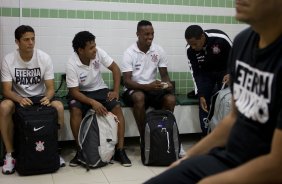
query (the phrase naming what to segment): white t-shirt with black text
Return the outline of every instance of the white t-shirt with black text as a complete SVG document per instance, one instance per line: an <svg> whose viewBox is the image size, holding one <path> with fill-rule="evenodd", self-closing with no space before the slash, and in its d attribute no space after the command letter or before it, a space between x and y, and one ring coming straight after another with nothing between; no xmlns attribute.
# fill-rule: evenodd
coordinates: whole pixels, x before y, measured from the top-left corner
<svg viewBox="0 0 282 184"><path fill-rule="evenodd" d="M44 81L47 80L54 80L54 75L53 64L49 55L46 53L38 49L34 49L33 55L30 61L27 62L22 60L20 56L19 51L17 50L5 56L1 68L1 74L2 82L12 82L12 90L21 96L24 97L42 96L45 94L46 88Z"/></svg>

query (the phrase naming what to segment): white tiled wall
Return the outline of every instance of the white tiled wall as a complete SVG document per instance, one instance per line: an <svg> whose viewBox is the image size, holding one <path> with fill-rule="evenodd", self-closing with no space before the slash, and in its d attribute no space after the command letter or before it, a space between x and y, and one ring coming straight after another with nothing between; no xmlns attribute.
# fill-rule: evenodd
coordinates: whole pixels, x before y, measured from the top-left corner
<svg viewBox="0 0 282 184"><path fill-rule="evenodd" d="M0 57L2 58L8 53L12 51L16 48L14 41L14 32L15 28L22 24L27 24L33 27L36 33L36 46L50 54L54 63L55 72L64 72L64 66L69 56L73 51L71 46L71 42L75 33L84 30L91 31L96 37L96 41L99 46L105 50L115 59L117 63L121 62L123 51L134 42L136 41L136 29L137 21L121 20L60 19L61 18L40 18L18 17L10 17L0 16ZM139 4L129 3L112 3L93 1L56 0L55 0L1 0L1 7L32 8L45 8L74 9L108 11L119 11L169 13L182 13L189 12L189 14L225 15L229 16L234 14L234 10L230 8L191 7L187 6ZM160 22L152 21L155 31L155 42L161 45L167 53L170 62L168 70L180 72L188 70L187 61L185 53L185 47L186 43L184 37L184 32L188 25L196 23L170 22ZM232 38L247 25L239 24L200 24L204 29L215 28L220 29L224 31Z"/></svg>

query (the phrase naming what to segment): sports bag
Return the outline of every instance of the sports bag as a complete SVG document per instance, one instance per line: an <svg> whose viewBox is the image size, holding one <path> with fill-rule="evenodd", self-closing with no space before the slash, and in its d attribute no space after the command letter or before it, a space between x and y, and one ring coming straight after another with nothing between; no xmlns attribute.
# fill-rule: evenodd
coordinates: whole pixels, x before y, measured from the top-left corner
<svg viewBox="0 0 282 184"><path fill-rule="evenodd" d="M44 106L38 104L26 107L17 106L14 114L15 132L16 161L16 168L17 172L21 175L32 175L37 174L50 173L54 172L58 170L60 166L60 161L58 151L58 117L57 111L54 107L48 106Z"/></svg>
<svg viewBox="0 0 282 184"><path fill-rule="evenodd" d="M179 137L179 133L175 118L172 112L167 110L154 110L146 113L145 124L145 131L144 138L141 138L141 157L143 165L160 166L166 166L179 159L180 145Z"/></svg>
<svg viewBox="0 0 282 184"><path fill-rule="evenodd" d="M231 97L232 97L230 88L229 87L225 87L225 85L224 83L221 90L220 90L212 96L211 100L211 104L210 109L208 115L206 119L204 119L205 125L208 129L208 133L210 133L216 126L219 122L221 120L230 112L231 108Z"/></svg>
<svg viewBox="0 0 282 184"><path fill-rule="evenodd" d="M112 157L114 154L117 141L118 120L116 116L110 112L105 116L96 115L94 110L90 109L85 116L81 122L78 137L78 141L80 148L78 155L78 159L88 170L91 168L96 168L101 167L106 165L110 162Z"/></svg>

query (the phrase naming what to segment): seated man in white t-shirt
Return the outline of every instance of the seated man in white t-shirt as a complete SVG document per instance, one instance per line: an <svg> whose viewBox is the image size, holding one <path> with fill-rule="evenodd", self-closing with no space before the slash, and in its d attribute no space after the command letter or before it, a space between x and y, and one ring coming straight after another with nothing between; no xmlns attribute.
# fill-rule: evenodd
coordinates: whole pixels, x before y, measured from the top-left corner
<svg viewBox="0 0 282 184"><path fill-rule="evenodd" d="M154 34L154 30L151 22L142 19L137 26L137 35L138 39L137 42L130 46L124 53L123 60L121 66L125 88L125 91L123 95L123 99L126 105L133 107L133 112L138 128L141 138L144 134L145 126L145 111L150 105L156 109L165 109L173 112L176 102L175 96L173 94L173 86L171 83L167 70L168 61L165 52L160 46L153 43ZM159 70L161 81L157 80L157 70Z"/></svg>
<svg viewBox="0 0 282 184"><path fill-rule="evenodd" d="M13 140L13 125L12 116L15 111L15 107L19 105L23 107L33 105L33 99L39 99L41 104L48 106L50 105L56 108L58 112L58 122L62 128L64 121L64 108L61 102L53 99L55 93L54 90L54 76L53 65L50 56L41 50L34 48L35 44L35 34L33 28L25 25L20 25L15 31L15 41L18 46L17 50L5 56L4 61L3 59L1 70L2 88L4 99L1 103L0 108L0 124L3 141L6 148L6 154L4 164L2 168L2 174L12 174L15 170L15 164ZM60 158L61 167L65 165L64 160ZM26 73L30 73L27 77Z"/></svg>
<svg viewBox="0 0 282 184"><path fill-rule="evenodd" d="M118 66L110 56L103 50L96 46L95 40L95 36L91 33L87 31L83 31L76 34L72 42L74 52L67 63L66 70L66 76L67 86L69 90L69 95L70 119L71 127L74 137L77 143L81 120L89 109L93 108L98 115L106 115L110 111L117 116L119 120L118 131L118 142L113 160L119 161L123 166L127 167L131 166L131 162L127 156L124 149L124 141L125 121L119 101L119 92L121 72ZM101 75L101 71L102 65L110 70L113 76L113 90L110 92ZM77 154L70 162L70 166L76 166L80 164L77 158Z"/></svg>

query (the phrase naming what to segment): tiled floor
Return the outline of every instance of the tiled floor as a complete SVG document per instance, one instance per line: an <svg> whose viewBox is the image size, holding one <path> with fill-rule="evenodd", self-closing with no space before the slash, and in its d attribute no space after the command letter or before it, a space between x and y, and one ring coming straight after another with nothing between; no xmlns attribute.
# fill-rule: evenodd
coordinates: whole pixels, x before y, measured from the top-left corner
<svg viewBox="0 0 282 184"><path fill-rule="evenodd" d="M126 151L133 164L132 167L123 167L118 163L110 164L104 167L96 169L93 169L88 172L82 167L69 167L68 164L69 160L72 159L75 153L73 148L73 144L65 143L63 146L62 155L67 163L67 166L58 170L57 173L32 176L20 176L16 173L8 176L0 174L0 183L3 184L139 184L156 175L160 173L166 169L166 167L153 167L143 166L141 162L140 155L140 151L138 142L139 138L126 138ZM200 139L199 135L181 135L182 140L184 149L187 149Z"/></svg>

